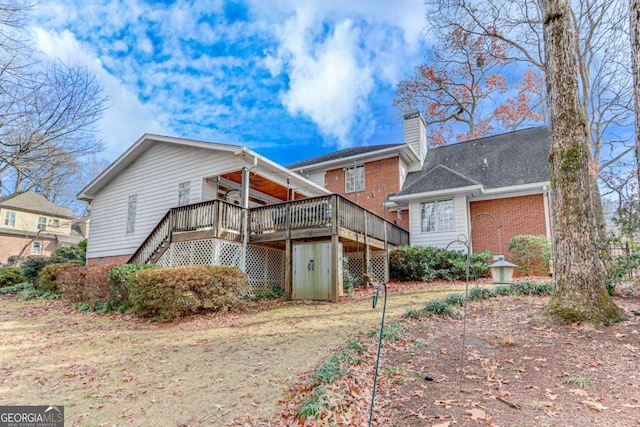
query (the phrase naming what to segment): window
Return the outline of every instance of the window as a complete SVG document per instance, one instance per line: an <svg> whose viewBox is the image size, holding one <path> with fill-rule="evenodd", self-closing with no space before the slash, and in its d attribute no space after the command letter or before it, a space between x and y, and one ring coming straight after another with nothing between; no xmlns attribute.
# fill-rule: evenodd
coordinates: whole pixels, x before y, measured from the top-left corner
<svg viewBox="0 0 640 427"><path fill-rule="evenodd" d="M46 227L47 222L46 217L39 216L38 218L37 227L38 230L44 230Z"/></svg>
<svg viewBox="0 0 640 427"><path fill-rule="evenodd" d="M134 233L135 229L136 212L137 204L137 195L131 195L128 199L127 220L126 229L126 233L129 234Z"/></svg>
<svg viewBox="0 0 640 427"><path fill-rule="evenodd" d="M59 226L59 219L55 218L53 219L51 219L49 223L50 227L54 228L58 228Z"/></svg>
<svg viewBox="0 0 640 427"><path fill-rule="evenodd" d="M5 226L14 227L15 225L15 212L11 211L6 211L5 215L4 224Z"/></svg>
<svg viewBox="0 0 640 427"><path fill-rule="evenodd" d="M361 191L365 189L365 170L364 165L359 165L361 166L357 166L345 169L345 192L348 193L352 192Z"/></svg>
<svg viewBox="0 0 640 427"><path fill-rule="evenodd" d="M32 244L31 253L33 255L41 255L42 249L42 242L36 241L35 240Z"/></svg>
<svg viewBox="0 0 640 427"><path fill-rule="evenodd" d="M190 203L190 181L188 182L184 182L179 184L178 195L178 206L182 206L187 205Z"/></svg>
<svg viewBox="0 0 640 427"><path fill-rule="evenodd" d="M435 232L454 231L454 217L453 200L441 200L443 201L438 201L423 203L421 205L421 232Z"/></svg>

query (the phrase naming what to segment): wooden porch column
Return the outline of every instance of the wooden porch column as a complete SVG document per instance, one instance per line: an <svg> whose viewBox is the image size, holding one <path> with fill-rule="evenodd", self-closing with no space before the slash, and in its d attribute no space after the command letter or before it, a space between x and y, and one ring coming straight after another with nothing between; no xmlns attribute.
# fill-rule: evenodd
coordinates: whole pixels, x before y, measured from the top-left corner
<svg viewBox="0 0 640 427"><path fill-rule="evenodd" d="M242 170L242 193L243 201L242 205L244 209L243 214L243 223L242 227L243 231L242 240L241 269L245 274L247 271L246 265L246 261L248 246L249 237L248 226L249 191L250 177L250 173L249 168L245 166Z"/></svg>
<svg viewBox="0 0 640 427"><path fill-rule="evenodd" d="M285 296L286 300L291 300L292 296L292 281L293 277L292 272L292 250L291 239L287 238L285 241L285 273L284 284Z"/></svg>
<svg viewBox="0 0 640 427"><path fill-rule="evenodd" d="M339 260L340 255L339 246L339 238L338 234L332 234L331 239L331 276L330 299L333 303L338 301L339 289L338 289L340 281Z"/></svg>
<svg viewBox="0 0 640 427"><path fill-rule="evenodd" d="M370 266L370 248L368 242L368 229L367 212L363 210L364 226L364 250L363 265L364 283L364 287L368 288L370 284L369 274Z"/></svg>

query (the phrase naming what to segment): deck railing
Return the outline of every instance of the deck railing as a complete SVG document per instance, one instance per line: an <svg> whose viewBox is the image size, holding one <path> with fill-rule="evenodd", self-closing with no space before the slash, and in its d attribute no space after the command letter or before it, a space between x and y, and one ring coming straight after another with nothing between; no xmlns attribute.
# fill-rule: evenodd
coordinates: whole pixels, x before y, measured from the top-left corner
<svg viewBox="0 0 640 427"><path fill-rule="evenodd" d="M407 245L409 241L408 232L339 195L331 195L286 202L249 209L249 233L253 235L267 234L280 231L333 226L337 217L339 227L396 245ZM130 259L129 263L145 263L150 261L154 255L170 242L174 233L211 230L214 236L219 237L224 233L231 233L237 236L242 234L243 227L244 211L242 207L218 200L213 200L170 209Z"/></svg>
<svg viewBox="0 0 640 427"><path fill-rule="evenodd" d="M173 233L195 231L212 230L217 233L225 232L229 233L240 234L242 229L243 213L243 208L220 200L214 200L173 208L169 210L128 262L133 263L145 263L150 261L154 254L159 251L162 247L170 242Z"/></svg>

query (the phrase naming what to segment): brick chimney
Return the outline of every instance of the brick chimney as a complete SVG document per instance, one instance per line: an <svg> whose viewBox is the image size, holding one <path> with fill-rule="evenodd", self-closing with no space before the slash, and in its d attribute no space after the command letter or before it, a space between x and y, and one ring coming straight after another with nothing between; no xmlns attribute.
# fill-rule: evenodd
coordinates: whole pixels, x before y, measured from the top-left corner
<svg viewBox="0 0 640 427"><path fill-rule="evenodd" d="M414 110L416 109L405 112L404 117L404 143L410 145L418 155L420 159L418 169L422 168L427 152L427 144L426 127L425 122L419 110Z"/></svg>

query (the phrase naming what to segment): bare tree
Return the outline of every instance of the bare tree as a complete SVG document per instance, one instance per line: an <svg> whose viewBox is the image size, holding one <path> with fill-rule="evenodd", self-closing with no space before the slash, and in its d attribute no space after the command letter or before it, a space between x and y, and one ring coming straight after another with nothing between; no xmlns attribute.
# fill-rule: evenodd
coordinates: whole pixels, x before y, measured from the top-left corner
<svg viewBox="0 0 640 427"><path fill-rule="evenodd" d="M545 311L548 316L570 322L584 321L599 325L612 323L621 319L624 314L608 295L605 284L606 270L599 256L596 217L592 201L591 180L589 176L589 127L580 99L579 92L574 29L570 5L567 0L541 0L544 17L545 62L548 102L552 133L550 155L554 237L554 277L556 288Z"/></svg>
<svg viewBox="0 0 640 427"><path fill-rule="evenodd" d="M102 150L103 146L97 135L97 124L107 106L107 99L94 76L85 68L69 66L59 62L48 64L33 60L38 56L29 44L23 31L23 19L30 6L17 2L0 5L0 177L4 178L2 187L9 188L8 181L12 181L10 189L14 192L34 189L53 201L63 188L58 186L70 172L77 172L82 158Z"/></svg>
<svg viewBox="0 0 640 427"><path fill-rule="evenodd" d="M602 211L597 178L600 172L614 163L630 151L633 145L630 141L620 137L614 130L630 125L632 118L628 46L625 26L620 23L626 22L626 6L622 0L574 0L575 7L571 8L573 30L579 42L575 44L577 60L576 68L579 72L580 105L587 124L592 183L593 201L597 214L599 232L604 236L604 216ZM492 37L509 46L505 56L511 61L527 63L545 72L545 53L543 39L543 14L539 0L485 0L480 3L466 0L425 0L428 9L427 20L438 36L455 28L462 28L471 35ZM602 158L604 149L608 158Z"/></svg>
<svg viewBox="0 0 640 427"><path fill-rule="evenodd" d="M629 0L629 14L630 26L631 52L633 68L634 93L635 105L635 147L638 178L638 185L640 186L640 0ZM640 196L640 187L638 193Z"/></svg>

